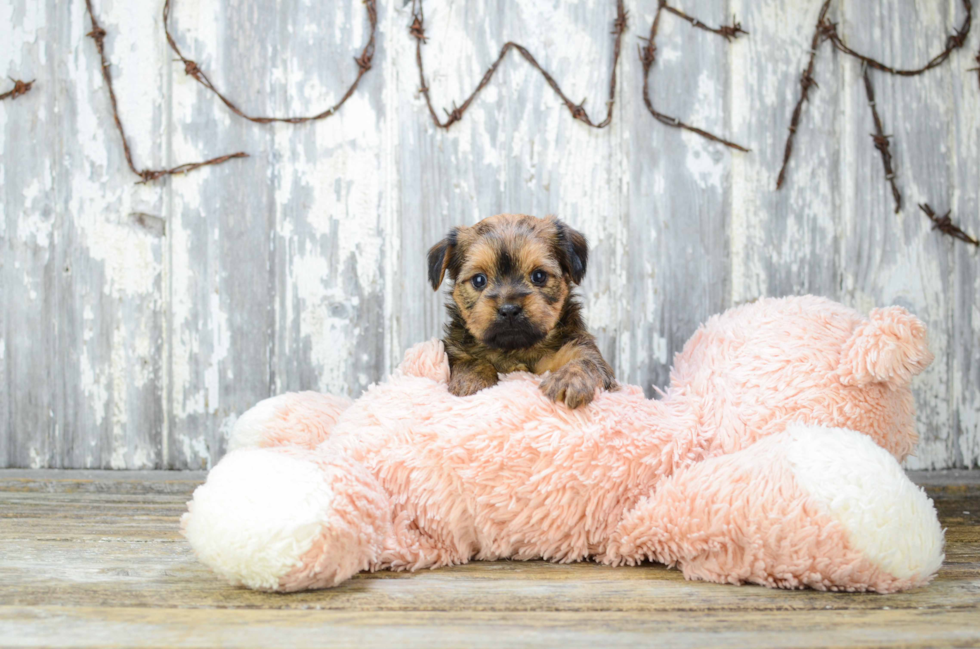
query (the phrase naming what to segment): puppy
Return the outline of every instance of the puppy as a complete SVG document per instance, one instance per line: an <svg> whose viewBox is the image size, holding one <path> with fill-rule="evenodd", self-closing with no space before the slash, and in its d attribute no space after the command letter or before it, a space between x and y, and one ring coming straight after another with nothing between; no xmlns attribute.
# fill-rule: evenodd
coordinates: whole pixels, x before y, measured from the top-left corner
<svg viewBox="0 0 980 649"><path fill-rule="evenodd" d="M449 391L462 397L498 383L498 373L528 371L537 374L552 372L541 382L541 389L553 400L575 408L591 403L597 388L614 389L616 385L612 369L603 358L583 322L580 305L572 293L572 286L580 283L586 272L588 249L584 236L552 216L544 219L525 215L503 214L487 218L471 227L457 227L428 251L428 276L434 291L439 288L447 272L454 283L444 341L451 369Z"/></svg>

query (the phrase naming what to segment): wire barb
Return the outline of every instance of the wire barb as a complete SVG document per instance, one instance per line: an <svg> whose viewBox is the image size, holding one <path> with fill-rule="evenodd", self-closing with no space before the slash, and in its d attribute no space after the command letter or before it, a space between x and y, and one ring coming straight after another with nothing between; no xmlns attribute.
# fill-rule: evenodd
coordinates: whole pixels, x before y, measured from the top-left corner
<svg viewBox="0 0 980 649"><path fill-rule="evenodd" d="M14 99L25 94L31 90L36 80L25 82L21 80L10 78L10 80L14 83L14 87L10 90L4 93L0 94L0 101L8 99Z"/></svg>
<svg viewBox="0 0 980 649"><path fill-rule="evenodd" d="M832 0L826 0L821 8L811 42L807 66L801 74L799 82L802 91L793 111L789 131L784 150L783 160L776 182L776 190L780 189L784 183L788 166L793 150L795 137L798 130L802 115L803 105L808 102L810 90L819 87L813 76L816 58L820 46L826 38L827 23L826 18Z"/></svg>
<svg viewBox="0 0 980 649"><path fill-rule="evenodd" d="M510 41L504 44L497 58L493 61L476 87L463 101L458 107L454 102L452 111L443 109L447 116L445 120L441 120L431 100L430 87L425 75L422 53L422 46L426 42L423 0L412 0L412 21L409 27L409 32L416 40L416 62L419 73L419 92L425 100L432 121L438 128L447 129L460 120L478 95L490 82L497 69L511 49L515 50L536 70L540 73L551 88L568 109L573 118L593 128L603 128L611 124L615 101L616 79L617 66L621 51L621 40L628 26L628 14L622 0L616 1L616 16L613 22L614 49L609 81L609 98L606 104L606 114L604 119L597 123L592 121L582 103L576 104L567 96L558 83L538 62L527 48L517 43Z"/></svg>
<svg viewBox="0 0 980 649"><path fill-rule="evenodd" d="M650 79L652 68L656 59L656 47L655 43L658 32L662 12L666 11L689 22L692 26L724 37L728 41L748 32L744 31L739 23L733 19L733 25L714 28L706 25L695 18L667 4L667 0L660 0L647 38L640 38L647 44L639 49L639 56L643 70L643 97L645 105L653 117L662 124L694 133L704 138L721 144L727 147L744 152L749 152L750 150L734 142L727 140L700 128L687 124L680 120L659 111L655 107L650 97Z"/></svg>
<svg viewBox="0 0 980 649"><path fill-rule="evenodd" d="M875 128L875 133L871 134L875 147L881 154L886 180L889 182L895 204L895 214L899 213L902 208L902 197L895 180L896 175L892 163L892 156L890 148L890 135L885 135L882 121L877 110L873 85L870 78L868 66L863 66L863 80Z"/></svg>
<svg viewBox="0 0 980 649"><path fill-rule="evenodd" d="M170 169L138 169L134 163L126 132L119 117L118 104L115 93L109 64L105 51L104 44L106 32L96 19L91 0L86 0L86 6L92 29L87 35L94 40L101 62L101 71L109 96L114 120L122 141L123 149L128 168L141 179L136 184L145 184L156 180L162 177L187 173L201 167L220 164L231 159L249 157L245 152L239 152L200 162L186 163ZM189 67L185 60L185 71Z"/></svg>
<svg viewBox="0 0 980 649"><path fill-rule="evenodd" d="M375 48L376 33L378 20L377 15L376 0L363 0L370 28L369 37L359 56L354 58L359 72L344 94L336 104L314 115L297 117L255 116L246 113L219 91L207 75L196 62L185 57L177 44L170 27L170 16L173 0L165 0L163 11L163 23L167 42L180 61L184 63L186 73L218 97L227 108L240 117L252 122L264 124L273 123L284 123L297 124L324 119L334 115L355 92L363 76L371 69Z"/></svg>
<svg viewBox="0 0 980 649"><path fill-rule="evenodd" d="M937 216L932 207L927 203L918 205L920 209L933 223L933 229L938 230L942 233L964 242L980 248L980 241L964 232L961 228L953 223L951 219L951 210L949 210L941 217Z"/></svg>
<svg viewBox="0 0 980 649"><path fill-rule="evenodd" d="M832 0L825 0L818 17L811 46L808 64L800 78L801 94L793 112L782 165L776 183L777 190L782 187L792 152L794 139L798 130L803 104L808 101L809 91L817 85L813 78L813 70L818 48L823 41L829 41L836 50L862 62L862 76L876 131L870 135L882 159L885 178L889 184L895 204L895 213L902 210L902 195L897 185L891 150L891 136L885 135L868 69L872 68L892 75L905 77L918 76L945 63L954 51L964 46L972 26L972 0L962 0L965 11L963 23L947 36L944 49L919 68L903 69L890 66L850 48L839 34L838 24L826 18ZM957 235L951 224L945 221L940 227L937 221L937 226L942 232L972 243L972 238L965 239ZM980 64L980 52L975 60Z"/></svg>
<svg viewBox="0 0 980 649"><path fill-rule="evenodd" d="M906 77L917 76L937 67L945 62L954 51L963 47L972 26L972 0L962 0L965 11L964 22L950 34L946 38L944 49L919 68L903 69L890 66L854 50L848 46L838 32L836 23L825 21L824 30L825 38L830 41L837 50L853 57L870 67L893 75Z"/></svg>

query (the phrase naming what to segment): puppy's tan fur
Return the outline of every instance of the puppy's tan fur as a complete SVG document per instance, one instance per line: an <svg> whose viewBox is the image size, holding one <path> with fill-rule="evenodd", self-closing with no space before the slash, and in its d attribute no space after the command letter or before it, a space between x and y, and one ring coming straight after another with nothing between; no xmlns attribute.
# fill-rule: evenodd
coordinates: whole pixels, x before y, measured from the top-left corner
<svg viewBox="0 0 980 649"><path fill-rule="evenodd" d="M501 214L484 220L471 227L456 227L428 252L429 280L436 291L447 272L454 283L451 302L447 306L450 317L444 340L451 368L450 391L463 397L497 383L498 374L524 370L538 374L550 372L540 387L552 399L576 408L592 401L597 388L614 389L616 385L611 368L602 357L582 320L580 307L571 290L584 276L589 252L584 236L553 217L543 219L525 215ZM519 310L516 316L503 316L502 308Z"/></svg>

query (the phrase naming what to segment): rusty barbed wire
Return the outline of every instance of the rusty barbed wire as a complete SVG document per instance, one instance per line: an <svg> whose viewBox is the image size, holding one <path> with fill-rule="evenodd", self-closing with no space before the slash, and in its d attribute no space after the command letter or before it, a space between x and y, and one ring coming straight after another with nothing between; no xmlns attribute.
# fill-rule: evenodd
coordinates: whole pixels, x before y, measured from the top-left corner
<svg viewBox="0 0 980 649"><path fill-rule="evenodd" d="M0 101L11 99L15 99L20 96L25 94L31 90L36 80L25 82L21 80L10 78L14 85L12 89L4 93L0 94Z"/></svg>
<svg viewBox="0 0 980 649"><path fill-rule="evenodd" d="M779 173L776 186L777 190L782 187L793 147L793 141L798 128L803 104L807 101L810 88L817 85L812 76L817 50L824 40L830 41L837 50L861 61L867 66L897 76L917 76L944 63L955 50L963 47L972 25L972 0L962 0L966 13L963 24L947 37L945 49L920 68L908 69L901 69L886 65L877 60L859 53L848 47L838 33L836 24L826 18L832 0L826 0L821 8L812 40L808 65L801 77L800 83L802 91L793 113L782 166Z"/></svg>
<svg viewBox="0 0 980 649"><path fill-rule="evenodd" d="M890 147L889 135L885 135L882 122L877 109L874 91L868 70L868 66L864 64L862 74L865 88L875 127L875 132L871 136L877 149L881 155L886 179L890 184L892 193L895 203L895 214L900 213L902 206L902 197L895 180L896 175L893 168Z"/></svg>
<svg viewBox="0 0 980 649"><path fill-rule="evenodd" d="M165 0L163 11L163 21L166 38L170 47L184 65L185 74L193 78L213 93L235 114L252 122L265 124L274 122L296 124L325 119L335 114L355 92L362 78L371 68L374 54L377 25L377 13L376 0L364 0L365 7L370 27L369 37L359 56L354 58L359 72L339 101L332 106L314 115L299 117L258 117L247 114L239 108L215 87L211 80L196 62L184 56L176 42L169 28L169 19L171 7L171 0Z"/></svg>
<svg viewBox="0 0 980 649"><path fill-rule="evenodd" d="M776 190L781 188L792 152L795 135L798 128L803 104L808 100L809 90L817 85L812 75L818 48L825 41L830 41L836 50L862 62L862 76L876 132L871 135L875 147L881 154L886 180L889 184L895 204L895 213L901 212L903 200L896 181L896 173L893 166L890 136L885 134L877 106L873 85L870 78L869 67L895 76L910 77L920 75L945 63L954 51L964 46L972 25L972 0L962 0L965 11L965 16L960 26L947 36L944 49L921 67L905 69L887 65L873 58L860 53L847 46L837 29L837 24L826 18L832 0L825 0L818 17L811 46L808 64L800 79L801 94L793 112L782 165L777 179ZM975 240L949 221L949 212L943 217L936 217L929 205L919 205L922 210L942 233L976 245ZM980 64L980 53L976 58Z"/></svg>
<svg viewBox="0 0 980 649"><path fill-rule="evenodd" d="M945 49L931 59L923 67L910 69L901 69L889 66L877 60L857 52L846 45L837 32L837 24L827 21L825 31L826 37L838 51L849 55L861 61L868 66L893 75L910 77L919 75L944 63L955 50L963 47L972 25L972 0L962 0L966 13L963 24L947 37Z"/></svg>
<svg viewBox="0 0 980 649"><path fill-rule="evenodd" d="M719 27L712 27L687 14L682 11L667 4L665 0L660 0L658 10L665 10L688 22L694 27L708 31L724 37L729 41L741 35L748 35L748 32L742 29L740 24L736 21L734 15L732 26L723 25Z"/></svg>
<svg viewBox="0 0 980 649"><path fill-rule="evenodd" d="M734 142L724 139L705 130L688 124L676 118L661 112L655 108L649 94L649 86L650 74L655 61L657 48L655 43L662 12L666 11L688 22L694 27L722 36L729 41L743 34L748 34L734 18L732 25L724 25L720 27L712 27L687 14L680 10L668 5L666 0L659 0L658 7L651 26L648 38L640 39L646 42L645 46L639 48L639 56L643 70L643 99L648 110L654 118L661 123L671 127L689 131L730 148L745 152L750 150Z"/></svg>
<svg viewBox="0 0 980 649"><path fill-rule="evenodd" d="M510 50L515 50L535 69L542 75L547 83L567 107L574 118L593 128L605 128L611 121L615 102L616 70L621 51L621 40L628 23L628 13L625 9L623 0L616 0L617 15L613 23L614 49L609 82L609 98L606 103L606 117L601 121L595 124L584 107L586 99L577 104L568 97L554 78L540 65L532 54L523 46L512 41L505 42L497 58L489 67L472 93L458 107L454 101L451 110L443 109L447 116L445 122L440 119L434 107L429 93L430 89L425 74L421 50L423 45L428 39L425 33L425 24L423 0L412 0L412 21L408 31L416 40L416 61L419 72L420 87L419 91L423 96L433 123L440 128L447 129L460 120L476 97L491 80L497 69Z"/></svg>
<svg viewBox="0 0 980 649"><path fill-rule="evenodd" d="M814 87L819 87L813 76L817 52L824 39L823 26L832 0L825 0L820 11L812 39L808 63L800 78L801 93L792 114L788 137L785 145L783 161L777 178L776 189L780 189L783 185L788 164L793 151L795 136L798 129L804 103L808 101L810 89Z"/></svg>
<svg viewBox="0 0 980 649"><path fill-rule="evenodd" d="M959 226L953 224L950 216L952 210L948 210L942 217L937 216L932 207L927 203L918 205L920 209L933 224L933 229L937 229L947 235L980 248L980 241L964 232Z"/></svg>
<svg viewBox="0 0 980 649"><path fill-rule="evenodd" d="M134 162L127 136L119 116L117 100L114 91L111 74L109 70L110 66L104 48L104 43L106 32L96 19L91 0L86 0L86 6L90 20L92 31L85 35L94 39L101 63L101 72L108 91L114 120L121 138L126 161L131 171L142 179L136 184L144 184L158 179L164 176L184 174L204 166L216 165L235 158L249 157L245 152L238 152L204 161L182 164L170 169L138 169Z"/></svg>

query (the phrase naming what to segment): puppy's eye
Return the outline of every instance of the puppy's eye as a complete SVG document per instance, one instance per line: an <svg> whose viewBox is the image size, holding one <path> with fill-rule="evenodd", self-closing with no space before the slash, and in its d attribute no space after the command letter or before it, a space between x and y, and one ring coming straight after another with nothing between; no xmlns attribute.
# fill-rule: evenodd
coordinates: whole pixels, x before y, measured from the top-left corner
<svg viewBox="0 0 980 649"><path fill-rule="evenodd" d="M547 282L548 274L544 271L540 269L532 271L530 278L532 283L539 286L543 285Z"/></svg>
<svg viewBox="0 0 980 649"><path fill-rule="evenodd" d="M486 286L487 282L487 278L485 274L480 273L474 276L470 280L475 289L482 289Z"/></svg>

